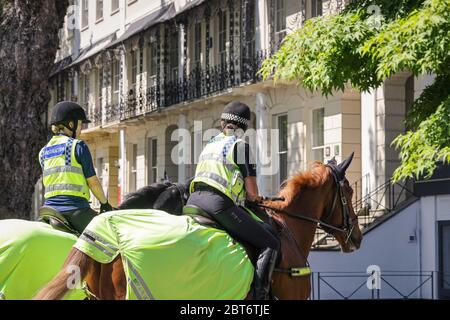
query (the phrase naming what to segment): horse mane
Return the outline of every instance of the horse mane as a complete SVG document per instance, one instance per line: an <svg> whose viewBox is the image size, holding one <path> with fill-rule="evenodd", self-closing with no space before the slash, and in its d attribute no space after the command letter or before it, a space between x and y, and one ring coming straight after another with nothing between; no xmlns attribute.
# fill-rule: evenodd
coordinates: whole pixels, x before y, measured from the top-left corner
<svg viewBox="0 0 450 320"><path fill-rule="evenodd" d="M193 178L189 178L185 184L179 183L174 184L170 182L160 183L154 183L148 186L143 187L134 192L128 194L120 205L118 209L122 210L129 209L148 209L150 208L162 210L174 214L181 214L182 208L189 195L189 187Z"/></svg>
<svg viewBox="0 0 450 320"><path fill-rule="evenodd" d="M154 203L161 193L167 189L172 184L168 183L153 183L153 184L141 188L134 192L130 193L126 195L124 201L117 207L121 210L132 209L147 209L153 207Z"/></svg>
<svg viewBox="0 0 450 320"><path fill-rule="evenodd" d="M285 199L284 204L287 205L291 203L300 193L306 189L311 189L316 188L324 184L328 177L326 166L322 162L316 161L311 163L308 171L304 171L296 173L295 175L284 182L278 196Z"/></svg>

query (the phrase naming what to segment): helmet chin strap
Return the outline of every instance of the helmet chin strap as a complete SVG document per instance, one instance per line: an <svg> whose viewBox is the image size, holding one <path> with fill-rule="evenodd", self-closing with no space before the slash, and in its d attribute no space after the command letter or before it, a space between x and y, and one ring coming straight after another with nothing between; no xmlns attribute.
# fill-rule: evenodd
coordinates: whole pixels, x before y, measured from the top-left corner
<svg viewBox="0 0 450 320"><path fill-rule="evenodd" d="M74 128L72 130L72 138L76 139L74 138L76 138L76 133L78 126L78 121L77 119L74 123Z"/></svg>
<svg viewBox="0 0 450 320"><path fill-rule="evenodd" d="M64 123L64 127L68 129L72 134L71 133L71 137L75 139L76 137L76 133L78 126L78 121L74 121L74 127L72 128L71 129L69 125L65 125Z"/></svg>

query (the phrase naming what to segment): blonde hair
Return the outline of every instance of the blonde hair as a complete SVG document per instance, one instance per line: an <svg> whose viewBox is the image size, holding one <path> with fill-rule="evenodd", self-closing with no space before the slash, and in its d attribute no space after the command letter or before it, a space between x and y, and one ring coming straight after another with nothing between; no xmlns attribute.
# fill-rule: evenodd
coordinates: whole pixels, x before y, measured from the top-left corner
<svg viewBox="0 0 450 320"><path fill-rule="evenodd" d="M53 125L51 126L51 130L53 134L58 134L64 132L65 128L64 126L60 124L61 125Z"/></svg>

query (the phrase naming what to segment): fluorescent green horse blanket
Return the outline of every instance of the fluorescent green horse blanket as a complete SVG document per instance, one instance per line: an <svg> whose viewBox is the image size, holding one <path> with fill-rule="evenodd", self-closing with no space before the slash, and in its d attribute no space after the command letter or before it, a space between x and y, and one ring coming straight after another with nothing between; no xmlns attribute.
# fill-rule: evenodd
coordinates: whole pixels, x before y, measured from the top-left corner
<svg viewBox="0 0 450 320"><path fill-rule="evenodd" d="M30 299L60 271L68 254L77 238L73 235L52 229L49 225L43 223L12 219L10 220L0 220L0 299L13 300L17 300ZM69 290L69 292L64 299L81 299L85 298L84 292L80 289Z"/></svg>
<svg viewBox="0 0 450 320"><path fill-rule="evenodd" d="M111 263L120 253L127 278L127 299L244 299L248 293L253 279L254 269L243 247L223 231L198 224L190 216L175 216L159 210L148 209L144 210L123 210L104 213L94 218L74 246L100 263Z"/></svg>

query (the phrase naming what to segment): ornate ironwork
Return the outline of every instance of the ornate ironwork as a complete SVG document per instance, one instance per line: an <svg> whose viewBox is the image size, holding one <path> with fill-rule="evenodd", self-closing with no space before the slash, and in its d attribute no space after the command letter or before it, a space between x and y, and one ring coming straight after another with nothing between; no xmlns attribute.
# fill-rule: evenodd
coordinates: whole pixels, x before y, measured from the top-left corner
<svg viewBox="0 0 450 320"><path fill-rule="evenodd" d="M234 63L234 0L229 0L229 23L230 27L229 42L229 76L228 81L229 79L229 85L232 86L234 85L235 76Z"/></svg>
<svg viewBox="0 0 450 320"><path fill-rule="evenodd" d="M247 0L242 1L241 14L241 55L242 59L241 66L241 81L244 82L248 81L252 79L252 57L254 56L253 47L254 37L255 33L254 28L254 16L255 12L254 8L255 2Z"/></svg>
<svg viewBox="0 0 450 320"><path fill-rule="evenodd" d="M209 91L210 89L210 75L209 71L210 65L209 59L210 45L210 16L211 10L209 4L207 4L205 10L204 14L205 16L205 69L205 77L206 90Z"/></svg>
<svg viewBox="0 0 450 320"><path fill-rule="evenodd" d="M115 122L120 120L120 114L121 116L120 108L120 104L118 103L110 103L112 104L107 104L105 107L105 121L106 123L110 123Z"/></svg>
<svg viewBox="0 0 450 320"><path fill-rule="evenodd" d="M269 2L269 45L270 53L273 54L275 50L275 4L275 0L268 0Z"/></svg>
<svg viewBox="0 0 450 320"><path fill-rule="evenodd" d="M161 95L160 90L160 86L161 80L160 75L161 71L160 69L161 55L161 51L160 42L161 44L160 37L160 26L158 26L157 25L155 34L157 46L156 51L157 60L156 67L156 88L155 97L157 105L160 106Z"/></svg>

